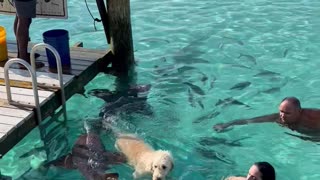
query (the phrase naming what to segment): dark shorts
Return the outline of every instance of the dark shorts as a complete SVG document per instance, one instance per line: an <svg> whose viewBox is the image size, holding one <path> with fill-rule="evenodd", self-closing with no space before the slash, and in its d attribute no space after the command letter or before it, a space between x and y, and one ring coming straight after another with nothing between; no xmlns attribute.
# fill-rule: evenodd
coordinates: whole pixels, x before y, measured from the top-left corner
<svg viewBox="0 0 320 180"><path fill-rule="evenodd" d="M16 13L18 17L29 18L35 18L36 16L36 0L13 0L15 8L16 8Z"/></svg>

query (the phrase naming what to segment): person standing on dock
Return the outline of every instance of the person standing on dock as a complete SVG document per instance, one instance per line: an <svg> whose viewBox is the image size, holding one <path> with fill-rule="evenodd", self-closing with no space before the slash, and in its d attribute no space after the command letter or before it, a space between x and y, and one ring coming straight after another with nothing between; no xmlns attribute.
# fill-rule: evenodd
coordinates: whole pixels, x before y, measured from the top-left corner
<svg viewBox="0 0 320 180"><path fill-rule="evenodd" d="M13 0L14 5L16 9L16 15L14 23L14 33L16 37L18 54L17 53L17 57L22 59L26 61L30 64L30 55L28 52L29 32L30 26L32 22L32 18L36 18L36 4L37 4L36 0ZM43 63L37 62L35 67L40 68L44 66L44 64Z"/></svg>

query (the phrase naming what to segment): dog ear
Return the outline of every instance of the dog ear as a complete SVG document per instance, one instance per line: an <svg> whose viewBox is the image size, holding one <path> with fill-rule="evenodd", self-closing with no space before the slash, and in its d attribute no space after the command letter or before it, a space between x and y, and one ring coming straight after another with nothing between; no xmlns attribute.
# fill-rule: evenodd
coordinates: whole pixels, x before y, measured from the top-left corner
<svg viewBox="0 0 320 180"><path fill-rule="evenodd" d="M162 151L166 154L167 154L170 160L171 167L170 171L172 171L174 167L173 161L173 157L170 151Z"/></svg>
<svg viewBox="0 0 320 180"><path fill-rule="evenodd" d="M153 167L153 163L151 163L150 171L153 172L154 171Z"/></svg>
<svg viewBox="0 0 320 180"><path fill-rule="evenodd" d="M174 167L173 158L173 157L170 151L166 151L166 152L170 158L171 167L170 171L172 171Z"/></svg>
<svg viewBox="0 0 320 180"><path fill-rule="evenodd" d="M173 170L174 166L173 162L171 160L171 167L170 172Z"/></svg>

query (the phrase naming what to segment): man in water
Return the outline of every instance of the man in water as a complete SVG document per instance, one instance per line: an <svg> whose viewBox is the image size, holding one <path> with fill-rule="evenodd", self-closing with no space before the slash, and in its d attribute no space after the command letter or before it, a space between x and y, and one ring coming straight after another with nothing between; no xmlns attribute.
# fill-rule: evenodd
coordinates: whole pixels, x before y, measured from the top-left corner
<svg viewBox="0 0 320 180"><path fill-rule="evenodd" d="M320 109L313 109L301 108L300 101L295 97L285 97L282 101L279 107L279 113L275 113L273 114L256 117L249 119L244 119L236 120L226 123L220 123L213 126L213 127L218 133L229 127L236 125L242 125L252 123L275 122L283 126L300 133L313 136L320 135Z"/></svg>

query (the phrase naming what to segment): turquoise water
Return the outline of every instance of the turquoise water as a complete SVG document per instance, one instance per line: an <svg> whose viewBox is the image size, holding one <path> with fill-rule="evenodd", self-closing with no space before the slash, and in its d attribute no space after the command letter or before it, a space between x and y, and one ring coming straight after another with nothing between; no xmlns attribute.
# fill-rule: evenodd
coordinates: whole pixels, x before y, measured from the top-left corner
<svg viewBox="0 0 320 180"><path fill-rule="evenodd" d="M148 97L148 102L152 106L155 113L154 117L135 115L123 119L123 130L137 133L155 147L171 150L175 160L175 168L172 174L172 179L217 179L234 174L245 174L252 163L256 161L269 161L276 168L278 180L319 180L318 164L320 148L317 144L305 141L286 135L285 132L295 133L274 124L258 124L236 127L224 133L217 133L211 129L215 123L229 121L233 119L251 117L275 112L280 100L286 96L297 96L305 107L317 107L320 98L318 94L320 86L318 65L320 38L318 31L320 26L319 13L320 2L313 0L283 0L279 1L253 0L238 1L228 0L221 2L206 0L193 1L189 0L151 1L131 0L132 26L139 85L149 83L153 86ZM32 41L42 41L41 35L45 30L55 28L67 28L70 33L71 43L83 41L86 48L102 49L107 47L101 24L97 25L99 31L95 32L83 1L69 1L69 17L67 21L38 19L32 24L31 35ZM44 158L43 152L37 152L25 158L18 158L28 149L40 146L40 141L33 141L38 136L35 130L1 160L0 168L2 173L18 177L31 166L35 169ZM83 132L83 120L96 117L104 102L98 98L75 95L68 102L68 113L69 139L71 143ZM113 88L114 77L100 74L85 87L87 91L96 88ZM68 171L52 167L47 174L47 179L63 179L80 178L78 171ZM216 106L217 101L230 97L236 99L251 107L235 105ZM183 82L189 82L200 87L206 95L200 95L192 91L193 101L189 102L188 86ZM114 170L120 172L121 179L131 179L132 170L126 166L118 166ZM0 24L5 26L8 32L12 31L12 17L1 16ZM202 137L220 138L220 141L210 146L201 145ZM249 86L241 90L229 89L240 82L251 82ZM216 117L197 121L196 119L214 111L220 113ZM104 141L108 149L113 149L113 142L104 135ZM42 175L33 169L32 179L44 179ZM97 17L94 1L89 1L92 12ZM259 75L264 70L273 71ZM199 149L205 149L203 154L199 153ZM8 33L8 38L13 39L13 35ZM203 103L204 109L199 105L199 101Z"/></svg>

